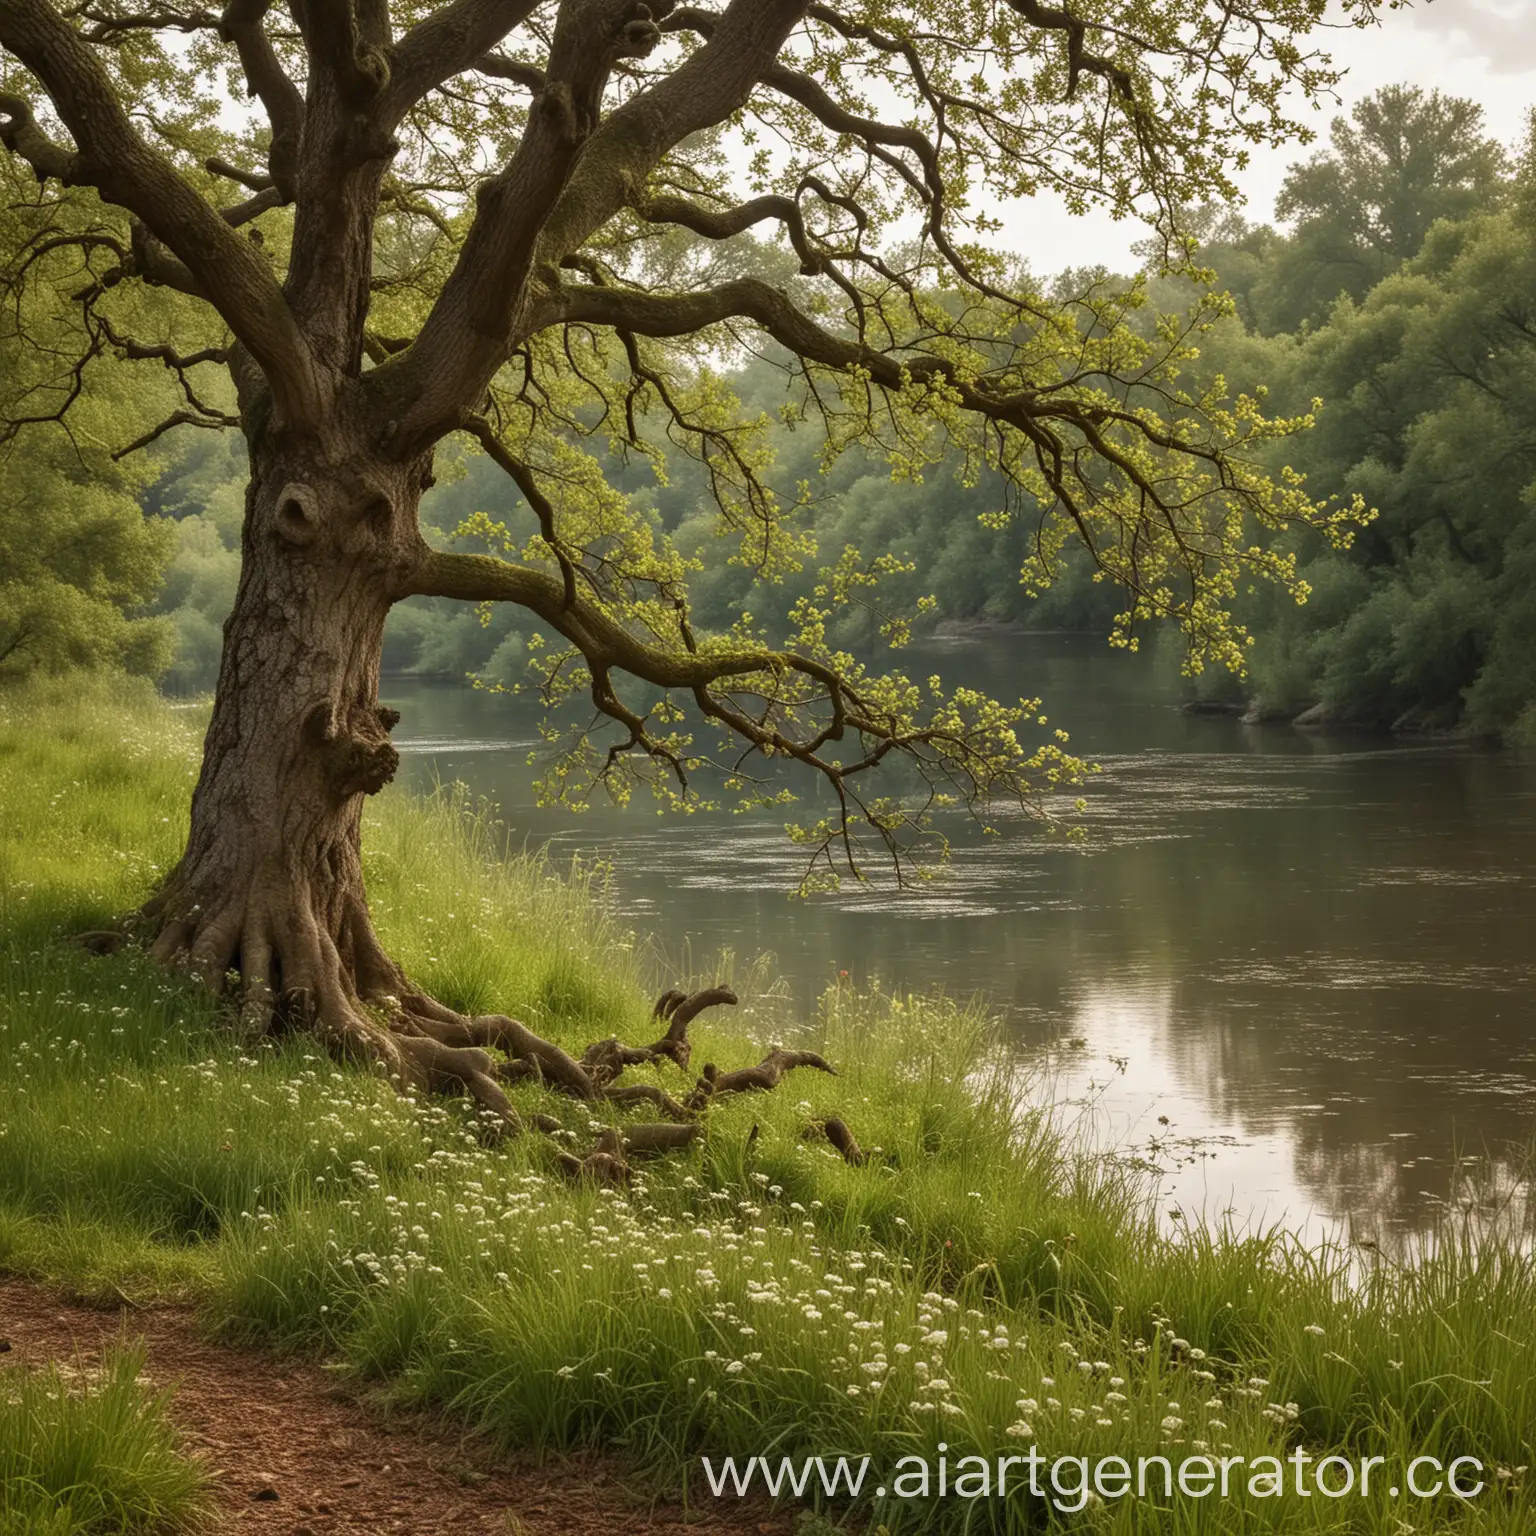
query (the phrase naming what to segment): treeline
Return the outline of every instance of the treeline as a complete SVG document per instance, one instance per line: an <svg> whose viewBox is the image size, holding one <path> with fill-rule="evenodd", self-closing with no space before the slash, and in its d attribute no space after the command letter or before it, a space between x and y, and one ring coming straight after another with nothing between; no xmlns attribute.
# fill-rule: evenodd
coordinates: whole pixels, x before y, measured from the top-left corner
<svg viewBox="0 0 1536 1536"><path fill-rule="evenodd" d="M1361 493L1378 514L1345 552L1289 534L1312 596L1299 608L1268 585L1237 594L1238 613L1254 636L1248 676L1206 675L1189 685L1203 699L1378 728L1456 729L1536 739L1536 150L1508 151L1487 135L1476 104L1411 88L1382 90L1335 123L1327 146L1291 169L1276 207L1284 230L1211 207L1187 212L1199 259L1231 295L1232 312L1204 337L1191 385L1223 377L1235 392L1266 384L1270 411L1296 415L1323 401L1315 428L1278 446L1273 458L1305 475L1313 495ZM153 481L136 487L121 468L65 454L24 460L24 479L8 466L0 506L0 547L8 577L0 591L0 667L114 653L183 692L211 687L237 574L245 465L238 438L174 433ZM788 376L769 354L730 378L744 415L772 419L773 480L788 499L810 487L809 519L823 560L850 546L910 565L881 585L893 608L934 597L927 622L1107 631L1121 601L1084 558L1068 559L1035 596L1019 578L1035 544L1030 509L995 528L1003 489L984 472L970 485L947 466L919 480L893 479L890 464L853 450L827 463L817 421L784 419ZM702 567L691 583L698 626L726 628L746 612L768 625L814 582L814 567L761 592L751 567L722 559L705 466L674 445L662 476L646 457L611 457L608 476ZM393 613L384 658L391 671L512 683L522 675L532 625L523 611L412 598ZM511 484L483 457L465 455L423 504L430 537L446 543L469 515L533 526ZM1163 244L1152 241L1141 273L1073 272L1054 280L1059 294L1144 285L1146 318L1187 309L1197 290L1187 279L1163 276ZM62 581L97 604L77 643L28 639ZM64 496L112 537L75 540L66 521L46 543L20 508ZM846 621L846 643L868 641L881 618L873 610ZM102 551L99 570L69 552L82 542ZM147 520L122 517L135 489ZM782 254L759 247L753 259L770 267ZM59 570L53 586L29 572Z"/></svg>
<svg viewBox="0 0 1536 1536"><path fill-rule="evenodd" d="M1520 154L1509 156L1482 132L1481 110L1468 101L1392 88L1372 97L1334 127L1330 148L1291 171L1277 207L1294 222L1289 234L1207 213L1203 257L1220 272L1237 314L1206 360L1234 378L1263 378L1282 410L1304 409L1314 395L1325 402L1315 428L1288 445L1285 457L1317 491L1358 491L1378 513L1346 554L1299 541L1298 552L1313 595L1303 608L1257 592L1244 613L1256 636L1246 691L1256 712L1400 729L1453 729L1536 741L1536 123ZM1206 695L1239 695L1234 679L1204 680Z"/></svg>

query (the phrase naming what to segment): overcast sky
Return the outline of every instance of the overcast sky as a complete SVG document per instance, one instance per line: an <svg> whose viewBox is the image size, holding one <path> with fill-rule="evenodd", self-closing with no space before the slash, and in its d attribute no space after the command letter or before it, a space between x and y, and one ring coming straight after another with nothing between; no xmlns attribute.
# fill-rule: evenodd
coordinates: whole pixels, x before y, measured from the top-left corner
<svg viewBox="0 0 1536 1536"><path fill-rule="evenodd" d="M1474 99L1483 105L1489 131L1512 146L1522 139L1527 112L1536 104L1536 0L1417 0L1411 8L1383 14L1380 25L1364 31L1349 28L1318 34L1320 44L1348 72L1340 88L1343 105L1316 113L1319 141L1325 140L1331 119L1383 85L1408 83ZM1129 252L1131 242L1146 235L1144 226L1134 221L1115 222L1104 215L1074 218L1041 197L1005 210L1004 244L1027 254L1037 273L1097 263L1124 270L1136 263ZM1239 179L1248 199L1245 211L1251 219L1268 220L1287 164L1318 149L1317 143L1255 154L1252 166Z"/></svg>

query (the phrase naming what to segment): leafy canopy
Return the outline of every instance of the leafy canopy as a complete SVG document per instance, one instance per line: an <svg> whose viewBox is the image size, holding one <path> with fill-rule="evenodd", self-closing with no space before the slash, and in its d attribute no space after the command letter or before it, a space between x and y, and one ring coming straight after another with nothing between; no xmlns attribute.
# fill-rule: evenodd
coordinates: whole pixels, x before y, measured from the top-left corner
<svg viewBox="0 0 1536 1536"><path fill-rule="evenodd" d="M592 734L555 773L555 794L638 775L687 804L693 772L717 757L727 784L760 801L781 797L754 765L787 757L819 771L837 797L834 817L802 832L824 876L869 833L899 859L945 797L1032 796L1073 771L1055 740L1031 744L1033 710L864 669L828 639L832 616L877 594L899 565L881 551L818 550L806 524L815 486L777 482L764 414L745 414L725 374L753 355L783 370L778 422L820 435L827 465L856 446L912 481L950 460L1002 487L988 523L1031 526L1025 585L1046 586L1074 539L1127 595L1115 638L1130 645L1144 620L1171 616L1191 637L1191 666L1241 666L1247 639L1230 611L1239 583L1263 576L1304 597L1293 560L1262 530L1301 522L1342 543L1359 508L1325 508L1292 473L1267 474L1263 455L1312 417L1269 418L1262 397L1186 376L1226 299L1205 294L1182 316L1152 316L1144 283L1046 292L996 248L998 202L1045 193L1160 219L1180 263L1177 210L1200 198L1236 196L1231 177L1255 145L1306 135L1291 114L1338 79L1310 37L1324 13L1319 0L907 1L734 0L717 11L659 0L233 1L221 12L118 0L11 0L0 14L0 141L48 187L12 275L45 305L73 305L78 349L161 365L182 392L175 411L149 432L239 422L258 462L272 436L362 420L380 457L411 465L460 432L506 471L522 502L517 518L473 517L460 532L490 554L419 548L391 592L522 603L562 638L542 670L547 691L582 690L614 734L608 749ZM713 635L690 623L689 584L701 568L611 483L610 463L692 457L707 473L723 555L769 578L817 566L777 645L752 615ZM898 801L864 796L864 775L890 757L915 765L924 793ZM70 358L36 386L37 415L72 410ZM1346 21L1374 24L1378 0L1345 0ZM883 633L899 645L913 615L890 612ZM145 305L144 285L175 301Z"/></svg>

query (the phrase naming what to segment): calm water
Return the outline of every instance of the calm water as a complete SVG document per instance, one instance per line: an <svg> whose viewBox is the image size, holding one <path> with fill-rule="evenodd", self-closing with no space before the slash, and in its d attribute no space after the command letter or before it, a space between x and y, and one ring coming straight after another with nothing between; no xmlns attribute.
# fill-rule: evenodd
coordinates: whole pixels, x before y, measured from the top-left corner
<svg viewBox="0 0 1536 1536"><path fill-rule="evenodd" d="M1386 1242L1424 1228L1440 1202L1471 1196L1456 1153L1490 1158L1475 1191L1528 1223L1518 1150L1536 1135L1536 760L1451 747L1390 745L1180 714L1145 662L1080 638L1046 636L927 646L907 663L1011 697L1040 694L1077 751L1104 765L1089 795L1086 844L1066 845L1018 818L958 849L952 874L937 891L785 899L800 867L775 818L658 818L647 803L575 817L534 807L527 756L536 736L531 705L453 685L390 680L382 692L404 715L396 732L407 785L455 778L496 801L512 828L561 855L590 849L614 860L620 902L636 929L698 954L772 952L798 998L808 1002L839 970L892 987L983 993L1005 1018L1021 1053L1041 1058L1102 1140L1147 1154L1163 1169L1166 1208L1292 1223Z"/></svg>

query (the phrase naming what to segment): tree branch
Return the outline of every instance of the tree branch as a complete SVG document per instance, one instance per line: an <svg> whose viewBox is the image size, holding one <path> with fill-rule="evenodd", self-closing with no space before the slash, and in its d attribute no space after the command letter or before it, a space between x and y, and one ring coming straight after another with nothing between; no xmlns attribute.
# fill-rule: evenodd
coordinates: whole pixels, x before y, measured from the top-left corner
<svg viewBox="0 0 1536 1536"><path fill-rule="evenodd" d="M271 142L268 156L269 169L286 202L292 200L304 119L303 96L278 59L262 24L272 0L229 0L219 20L220 36L236 48L250 93L260 100L271 127Z"/></svg>
<svg viewBox="0 0 1536 1536"><path fill-rule="evenodd" d="M561 570L564 590L564 606L570 608L576 601L576 569L557 531L555 509L538 485L529 466L506 449L490 422L481 417L471 417L464 423L464 430L475 437L488 457L511 478L539 521L541 535L553 554Z"/></svg>
<svg viewBox="0 0 1536 1536"><path fill-rule="evenodd" d="M374 374L369 381L401 402L392 448L405 455L454 426L477 401L516 343L530 278L536 270L552 270L620 207L663 155L684 137L719 122L740 108L804 11L805 0L733 0L712 38L693 57L597 124L601 93L614 60L646 51L659 32L649 20L638 21L631 0L602 0L602 4L562 8L550 54L546 88L536 98L525 137L506 169L480 188L476 217L451 275L412 349Z"/></svg>
<svg viewBox="0 0 1536 1536"><path fill-rule="evenodd" d="M436 9L403 36L393 50L390 80L377 106L377 115L384 131L392 131L427 93L460 73L479 66L489 53L538 9L539 0L455 0Z"/></svg>
<svg viewBox="0 0 1536 1536"><path fill-rule="evenodd" d="M307 343L262 256L136 132L102 63L84 40L46 0L9 0L0 11L0 42L42 82L79 149L63 166L45 153L44 165L68 184L92 185L108 200L129 210L184 263L202 294L213 303L266 375L280 416L309 413L325 393ZM8 123L19 121L7 111Z"/></svg>
<svg viewBox="0 0 1536 1536"><path fill-rule="evenodd" d="M675 654L635 636L597 602L580 596L567 604L565 583L546 572L487 556L434 551L423 545L422 555L398 597L413 595L450 597L472 602L511 601L541 617L598 665L613 666L661 687L692 689L731 675L742 675L772 665L778 653L757 649L711 654L707 659L691 654ZM820 677L826 670L806 662Z"/></svg>
<svg viewBox="0 0 1536 1536"><path fill-rule="evenodd" d="M475 72L522 86L535 96L547 87L547 78L544 71L530 64L521 63L497 53L488 53L475 61L471 67Z"/></svg>
<svg viewBox="0 0 1536 1536"><path fill-rule="evenodd" d="M216 30L221 22L218 15L210 11L200 10L187 13L176 11L152 11L116 16L104 12L97 7L88 5L80 8L77 13L95 24L82 33L89 42L114 42L124 33L134 31L179 31Z"/></svg>
<svg viewBox="0 0 1536 1536"><path fill-rule="evenodd" d="M1045 5L1038 0L1006 0L1007 4L1033 27L1064 32L1067 38L1068 68L1067 100L1073 98L1081 74L1086 72L1105 79L1126 103L1135 103L1134 81L1129 73L1109 59L1087 51L1085 45L1087 25L1065 8Z"/></svg>
<svg viewBox="0 0 1536 1536"><path fill-rule="evenodd" d="M666 153L688 136L716 125L743 106L805 12L805 0L735 0L715 19L705 46L675 70L610 115L584 151L581 163L542 237L540 264L556 267L631 199Z"/></svg>
<svg viewBox="0 0 1536 1536"><path fill-rule="evenodd" d="M182 409L177 411L153 428L122 448L114 451L111 456L114 461L119 461L151 445L168 432L179 426L190 425L206 429L221 430L240 427L239 418L225 415L207 418L194 411Z"/></svg>
<svg viewBox="0 0 1536 1536"><path fill-rule="evenodd" d="M83 178L84 170L79 156L54 142L38 126L29 104L21 97L8 93L0 93L0 142L10 152L28 163L39 181L54 179L68 185L77 183Z"/></svg>

